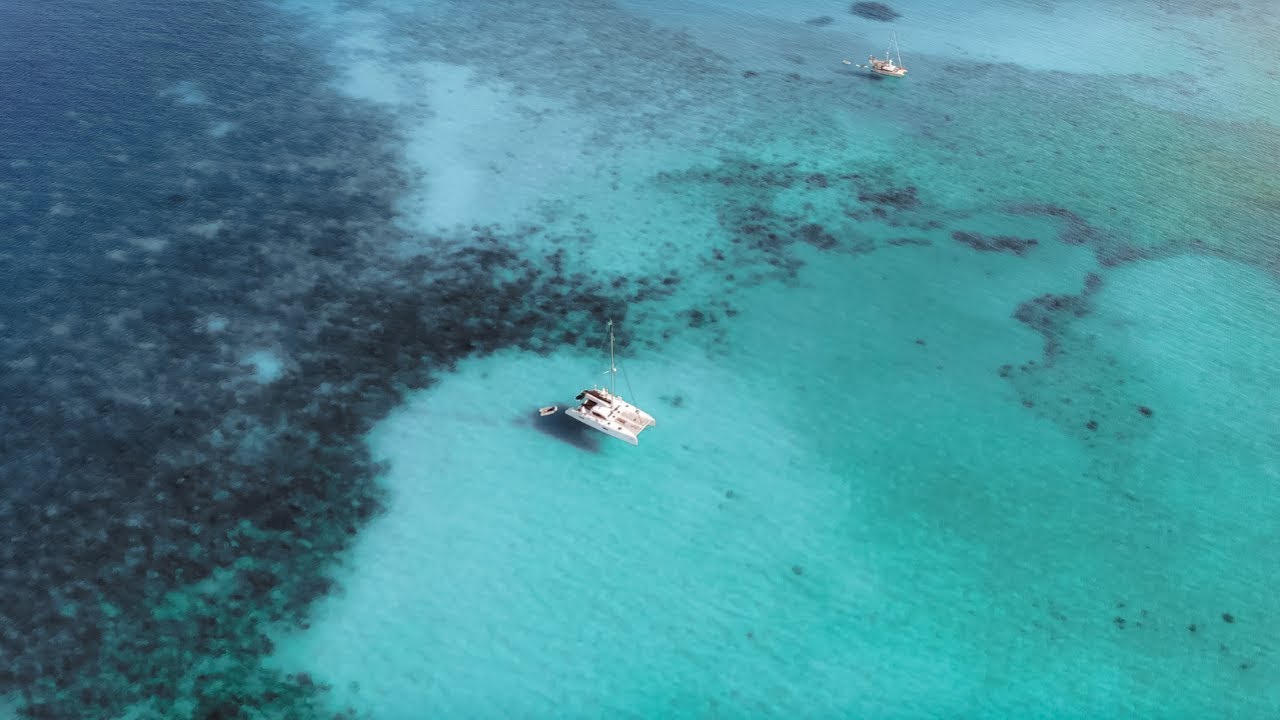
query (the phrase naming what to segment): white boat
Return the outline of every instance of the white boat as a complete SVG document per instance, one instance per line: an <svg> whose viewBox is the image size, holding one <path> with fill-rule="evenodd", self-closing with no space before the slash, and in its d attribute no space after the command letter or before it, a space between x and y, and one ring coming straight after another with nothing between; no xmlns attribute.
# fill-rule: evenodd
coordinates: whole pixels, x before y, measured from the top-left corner
<svg viewBox="0 0 1280 720"><path fill-rule="evenodd" d="M656 420L650 415L622 398L615 391L616 376L618 371L614 346L613 321L608 322L609 333L610 367L607 372L610 376L609 389L595 387L581 391L575 398L582 404L564 410L567 415L593 428L633 445L638 445L638 436L646 428L656 426Z"/></svg>
<svg viewBox="0 0 1280 720"><path fill-rule="evenodd" d="M891 36L891 43L884 59L880 59L873 55L869 56L869 65L858 64L857 67L869 69L874 74L891 77L904 77L908 71L902 65L899 47L896 38L895 32ZM844 60L844 64L853 64L848 60ZM892 58L896 55L897 59L896 64Z"/></svg>

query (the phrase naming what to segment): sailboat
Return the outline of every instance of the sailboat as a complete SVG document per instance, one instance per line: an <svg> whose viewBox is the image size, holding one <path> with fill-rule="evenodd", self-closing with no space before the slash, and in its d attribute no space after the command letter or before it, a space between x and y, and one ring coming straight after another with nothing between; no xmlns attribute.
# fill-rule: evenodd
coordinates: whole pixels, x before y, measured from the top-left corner
<svg viewBox="0 0 1280 720"><path fill-rule="evenodd" d="M902 65L900 53L896 37L896 33L892 33L890 47L887 51L884 59L877 58L874 54L869 57L869 65L858 64L857 67L869 69L874 74L890 77L904 77L908 71ZM845 59L844 64L852 64L850 60ZM897 59L896 64L892 58L896 55Z"/></svg>
<svg viewBox="0 0 1280 720"><path fill-rule="evenodd" d="M652 416L620 397L615 390L617 370L613 324L612 319L608 323L609 337L610 363L608 373L610 377L608 389L597 387L582 390L576 397L581 404L576 407L566 408L565 413L578 421L632 445L638 445L638 436L645 429L656 425L656 421Z"/></svg>

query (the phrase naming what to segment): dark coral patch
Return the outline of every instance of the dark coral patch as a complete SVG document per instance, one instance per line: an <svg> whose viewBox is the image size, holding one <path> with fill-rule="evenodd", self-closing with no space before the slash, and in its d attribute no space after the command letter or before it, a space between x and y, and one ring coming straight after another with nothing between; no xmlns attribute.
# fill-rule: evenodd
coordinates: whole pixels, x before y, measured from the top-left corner
<svg viewBox="0 0 1280 720"><path fill-rule="evenodd" d="M1044 204L1022 204L1009 206L1008 211L1015 214L1034 215L1041 215L1055 218L1063 222L1058 236L1060 241L1069 245L1099 245L1106 240L1105 234L1093 227L1079 215L1061 206L1046 203Z"/></svg>
<svg viewBox="0 0 1280 720"><path fill-rule="evenodd" d="M884 22L888 22L899 18L900 14L884 3L871 1L855 2L851 7L849 11L853 14L866 19Z"/></svg>
<svg viewBox="0 0 1280 720"><path fill-rule="evenodd" d="M1091 272L1086 274L1084 285L1085 295L1091 294L1101 289L1103 282L1102 278L1096 273Z"/></svg>
<svg viewBox="0 0 1280 720"><path fill-rule="evenodd" d="M823 172L803 169L798 162L771 164L733 157L714 167L658 174L659 181L674 185L677 192L688 192L680 185L693 184L708 193L717 210L717 219L729 238L728 250L713 249L711 259L741 266L763 263L775 271L751 274L751 283L767 277L792 277L804 262L795 253L801 243L826 251L869 252L876 250L876 243L864 237L845 238L844 225L830 224L829 218L814 218L817 201L806 198L797 212L781 212L774 207L779 192L797 187L816 196L825 194L831 204L838 207L843 217L856 222L880 217L892 225L908 225L928 229L938 222L899 217L896 213L918 209L922 204L916 186L892 183L893 170L878 168L874 174ZM929 240L904 238L890 245L928 245ZM856 197L862 205L854 205L847 199ZM743 277L734 272L721 277Z"/></svg>
<svg viewBox="0 0 1280 720"><path fill-rule="evenodd" d="M828 232L820 225L816 223L809 223L801 226L798 230L798 234L802 241L817 248L825 250L829 250L837 246L838 242L835 237Z"/></svg>
<svg viewBox="0 0 1280 720"><path fill-rule="evenodd" d="M1016 255L1023 256L1032 248L1038 245L1038 240L1001 235L989 236L974 232L954 231L951 235L952 239L979 251L986 252L1011 252Z"/></svg>
<svg viewBox="0 0 1280 720"><path fill-rule="evenodd" d="M1045 294L1019 305L1014 314L1015 318L1040 333L1045 339L1045 358L1051 360L1058 354L1060 347L1060 336L1065 325L1072 318L1083 317L1089 313L1089 304L1083 295Z"/></svg>
<svg viewBox="0 0 1280 720"><path fill-rule="evenodd" d="M805 177L805 182L808 187L815 188L825 188L829 187L829 179L824 173L813 173Z"/></svg>
<svg viewBox="0 0 1280 720"><path fill-rule="evenodd" d="M912 184L901 188L890 187L883 189L875 189L869 188L859 193L858 199L862 202L891 207L900 210L910 210L919 207L920 201L917 188Z"/></svg>
<svg viewBox="0 0 1280 720"><path fill-rule="evenodd" d="M1022 304L1015 312L1015 318L1038 329L1056 328L1064 315L1079 317L1085 316L1089 310L1087 302L1080 295L1051 294L1047 293Z"/></svg>
<svg viewBox="0 0 1280 720"><path fill-rule="evenodd" d="M931 246L932 242L929 239L904 237L902 238L894 238L886 241L888 245L896 247L919 246Z"/></svg>
<svg viewBox="0 0 1280 720"><path fill-rule="evenodd" d="M1129 245L1119 245L1101 248L1096 252L1099 264L1105 267L1113 267L1146 259L1151 256L1148 251Z"/></svg>
<svg viewBox="0 0 1280 720"><path fill-rule="evenodd" d="M805 21L805 24L816 26L827 26L834 23L834 18L830 16L819 16L817 17L811 18Z"/></svg>

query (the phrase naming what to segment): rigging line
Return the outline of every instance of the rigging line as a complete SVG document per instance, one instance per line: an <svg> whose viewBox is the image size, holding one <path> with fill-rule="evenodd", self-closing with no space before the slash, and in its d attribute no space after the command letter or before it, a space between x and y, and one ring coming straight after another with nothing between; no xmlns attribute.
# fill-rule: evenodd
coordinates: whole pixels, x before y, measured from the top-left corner
<svg viewBox="0 0 1280 720"><path fill-rule="evenodd" d="M629 379L624 369L619 362L618 368L622 373L628 392L628 397L633 405L639 405L638 401L630 385Z"/></svg>
<svg viewBox="0 0 1280 720"><path fill-rule="evenodd" d="M636 401L635 392L631 392L631 378L627 378L627 371L622 365L622 361L616 358L612 346L608 346L609 340L604 343L609 349L609 361L614 364L609 369L609 377L613 377L614 369L622 373L622 382L627 383L627 397L630 397L633 405ZM613 332L613 319L609 320L609 332ZM608 392L613 392L612 386Z"/></svg>

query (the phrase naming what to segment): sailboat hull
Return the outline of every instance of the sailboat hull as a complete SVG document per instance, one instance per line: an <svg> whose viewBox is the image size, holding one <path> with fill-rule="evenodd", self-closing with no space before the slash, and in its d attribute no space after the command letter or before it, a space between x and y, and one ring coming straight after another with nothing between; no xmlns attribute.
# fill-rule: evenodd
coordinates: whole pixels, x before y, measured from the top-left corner
<svg viewBox="0 0 1280 720"><path fill-rule="evenodd" d="M606 391L594 389L584 391L577 397L584 402L579 406L565 409L565 414L586 425L632 445L638 445L638 436L645 428L657 426L654 418L637 407Z"/></svg>
<svg viewBox="0 0 1280 720"><path fill-rule="evenodd" d="M907 69L902 66L901 55L897 44L896 32L891 37L890 45L886 52L885 58L879 59L873 55L869 57L869 69L875 74L885 77L901 78L907 74Z"/></svg>
<svg viewBox="0 0 1280 720"><path fill-rule="evenodd" d="M634 446L638 446L638 436L629 432L621 427L613 426L599 421L591 416L578 411L575 407L565 410L565 414L586 425L618 439L622 440Z"/></svg>
<svg viewBox="0 0 1280 720"><path fill-rule="evenodd" d="M575 397L580 405L565 410L566 415L599 431L633 445L638 445L638 436L644 429L657 425L653 417L614 393L612 378L618 372L614 347L613 323L611 319L608 324L609 332L609 351L611 382L608 390L597 388L584 389Z"/></svg>

